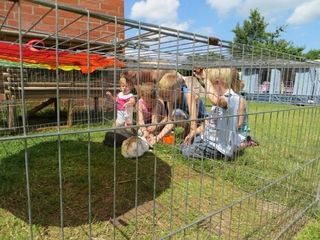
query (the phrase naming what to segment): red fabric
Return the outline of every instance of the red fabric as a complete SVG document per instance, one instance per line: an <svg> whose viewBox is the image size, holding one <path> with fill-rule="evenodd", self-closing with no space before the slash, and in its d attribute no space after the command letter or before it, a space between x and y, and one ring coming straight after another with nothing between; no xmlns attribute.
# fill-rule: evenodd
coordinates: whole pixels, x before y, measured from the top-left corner
<svg viewBox="0 0 320 240"><path fill-rule="evenodd" d="M60 67L61 65L80 66L82 73L94 72L97 68L112 67L115 65L117 67L124 67L124 63L112 57L105 57L101 55L97 54L88 54L84 52L78 53L71 53L67 51L62 50L58 52L58 60ZM44 64L50 65L52 69L56 68L56 50L46 50L32 51L29 46L23 45L22 49L23 61L27 63ZM18 62L20 61L19 48L19 44L14 43L10 43L0 42L0 59L8 60ZM87 68L87 60L89 57L90 69Z"/></svg>

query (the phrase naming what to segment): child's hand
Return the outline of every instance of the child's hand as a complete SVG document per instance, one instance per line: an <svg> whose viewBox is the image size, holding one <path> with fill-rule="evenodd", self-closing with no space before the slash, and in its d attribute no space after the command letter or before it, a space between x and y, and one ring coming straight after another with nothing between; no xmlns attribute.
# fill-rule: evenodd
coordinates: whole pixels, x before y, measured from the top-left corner
<svg viewBox="0 0 320 240"><path fill-rule="evenodd" d="M196 132L194 131L190 131L190 132L185 138L183 143L187 145L191 144L192 141L196 134Z"/></svg>
<svg viewBox="0 0 320 240"><path fill-rule="evenodd" d="M130 100L125 103L124 104L123 106L125 109L133 107L135 104L135 98L133 97L129 99Z"/></svg>
<svg viewBox="0 0 320 240"><path fill-rule="evenodd" d="M124 115L125 121L125 126L131 126L132 124L132 120L128 114L128 113L126 110Z"/></svg>
<svg viewBox="0 0 320 240"><path fill-rule="evenodd" d="M132 122L131 121L127 119L126 121L125 119L125 126L127 127L132 126Z"/></svg>
<svg viewBox="0 0 320 240"><path fill-rule="evenodd" d="M149 134L147 137L147 141L150 146L152 147L157 141L156 140L156 136L152 135L154 134Z"/></svg>
<svg viewBox="0 0 320 240"><path fill-rule="evenodd" d="M145 137L147 139L149 135L149 133L146 129L143 133L143 137Z"/></svg>
<svg viewBox="0 0 320 240"><path fill-rule="evenodd" d="M156 126L148 126L147 129L148 132L151 133L155 131L156 130Z"/></svg>
<svg viewBox="0 0 320 240"><path fill-rule="evenodd" d="M105 93L107 97L113 97L112 93L110 91L106 91L106 93Z"/></svg>
<svg viewBox="0 0 320 240"><path fill-rule="evenodd" d="M221 96L218 98L218 102L217 105L222 108L227 108L228 106L228 102L226 98L227 97Z"/></svg>
<svg viewBox="0 0 320 240"><path fill-rule="evenodd" d="M128 102L124 104L123 107L126 109L131 105L129 104Z"/></svg>

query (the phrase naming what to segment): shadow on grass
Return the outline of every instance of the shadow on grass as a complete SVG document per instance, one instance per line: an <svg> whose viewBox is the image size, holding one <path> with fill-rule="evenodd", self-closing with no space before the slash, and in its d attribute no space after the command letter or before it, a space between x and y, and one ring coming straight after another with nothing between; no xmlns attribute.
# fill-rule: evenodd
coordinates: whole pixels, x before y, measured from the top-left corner
<svg viewBox="0 0 320 240"><path fill-rule="evenodd" d="M116 217L126 213L135 207L136 193L138 206L152 199L160 194L170 186L171 176L171 170L169 165L151 153L147 153L138 160L138 168L135 160L127 160L122 157L118 148L115 152L113 148L106 147L102 144L90 142L91 178L91 221L103 221L111 219L114 213ZM58 141L42 142L28 149L32 223L44 226L60 226L61 209L60 205ZM62 141L61 146L63 213L63 226L76 226L88 223L89 216L88 151L88 142L83 141ZM28 223L28 205L26 185L25 151L19 153L0 160L0 207L9 211L17 217ZM138 176L137 192L136 189L136 176ZM156 165L156 177L154 177L154 169ZM113 161L115 155L117 160ZM113 183L116 178L116 184Z"/></svg>

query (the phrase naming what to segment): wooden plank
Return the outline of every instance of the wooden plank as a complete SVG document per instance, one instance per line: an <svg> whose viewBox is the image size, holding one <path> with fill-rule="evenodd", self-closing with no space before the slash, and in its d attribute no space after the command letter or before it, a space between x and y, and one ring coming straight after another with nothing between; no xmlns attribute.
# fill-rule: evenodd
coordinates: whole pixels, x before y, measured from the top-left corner
<svg viewBox="0 0 320 240"><path fill-rule="evenodd" d="M56 99L54 98L49 98L48 100L44 101L30 110L27 115L28 117L32 116L39 111L51 104L55 103Z"/></svg>
<svg viewBox="0 0 320 240"><path fill-rule="evenodd" d="M24 93L26 99L39 98L56 98L57 96L57 89L54 87L25 87L24 90L25 95ZM59 98L71 98L69 97L86 98L87 96L87 88L83 87L84 88L76 87L62 87L60 88L59 89ZM95 88L90 88L90 97L104 97L105 90L106 91L111 91L114 89L112 88L93 87ZM15 92L18 99L19 97L20 99L21 94L16 94L22 91L22 87L17 87L15 88L10 88L11 91L7 90L5 92L6 94L10 94L11 92Z"/></svg>
<svg viewBox="0 0 320 240"><path fill-rule="evenodd" d="M11 95L10 102L8 108L8 128L10 129L14 129L16 126L16 119L17 115L16 110L16 100L14 94L12 97Z"/></svg>
<svg viewBox="0 0 320 240"><path fill-rule="evenodd" d="M68 101L68 113L67 122L67 126L72 126L73 122L73 117L74 107L75 103L74 105L74 99L72 98L71 97Z"/></svg>

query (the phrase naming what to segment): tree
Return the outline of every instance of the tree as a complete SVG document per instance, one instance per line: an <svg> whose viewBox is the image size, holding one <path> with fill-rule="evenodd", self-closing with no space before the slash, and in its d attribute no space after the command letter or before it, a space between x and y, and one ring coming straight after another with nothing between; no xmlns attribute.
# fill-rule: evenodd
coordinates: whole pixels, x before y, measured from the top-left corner
<svg viewBox="0 0 320 240"><path fill-rule="evenodd" d="M266 23L264 18L257 9L251 9L249 19L244 21L242 26L238 23L232 31L235 34L234 41L236 43L251 45L266 48L284 53L292 54L299 56L303 56L304 47L296 47L293 43L286 40L279 38L281 37L281 33L285 32L286 25L281 26L277 28L274 32L267 32L268 23Z"/></svg>
<svg viewBox="0 0 320 240"><path fill-rule="evenodd" d="M269 42L265 44L260 44L258 43L259 46L262 47L266 48L270 50L278 51L280 53L284 53L292 55L304 57L303 51L304 49L304 47L297 47L293 45L293 43L283 39L280 39L274 42Z"/></svg>
<svg viewBox="0 0 320 240"><path fill-rule="evenodd" d="M234 42L239 43L245 44L252 45L257 42L264 43L268 41L269 35L266 31L266 29L268 25L269 24L265 23L264 17L261 16L257 9L252 9L254 10L250 10L250 13L249 20L244 20L243 26L241 27L238 22L236 26L232 31L235 35Z"/></svg>
<svg viewBox="0 0 320 240"><path fill-rule="evenodd" d="M305 56L307 59L314 60L320 59L320 50L312 49L306 53Z"/></svg>

